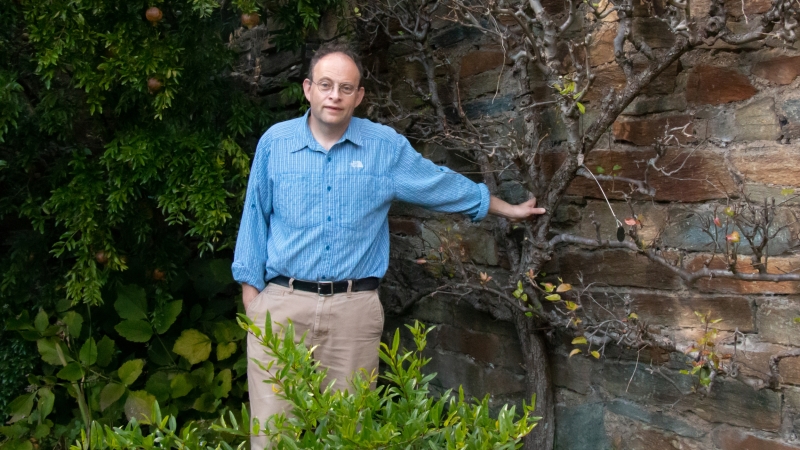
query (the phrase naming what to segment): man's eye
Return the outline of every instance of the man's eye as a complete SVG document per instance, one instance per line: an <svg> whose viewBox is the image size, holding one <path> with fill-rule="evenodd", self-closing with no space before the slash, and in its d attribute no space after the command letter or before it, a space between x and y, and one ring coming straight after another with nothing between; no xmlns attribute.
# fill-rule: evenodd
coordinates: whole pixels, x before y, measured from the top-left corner
<svg viewBox="0 0 800 450"><path fill-rule="evenodd" d="M317 84L323 89L328 90L332 88L332 83L324 81L321 82Z"/></svg>
<svg viewBox="0 0 800 450"><path fill-rule="evenodd" d="M340 90L344 93L349 95L355 92L355 87L351 85L340 85Z"/></svg>

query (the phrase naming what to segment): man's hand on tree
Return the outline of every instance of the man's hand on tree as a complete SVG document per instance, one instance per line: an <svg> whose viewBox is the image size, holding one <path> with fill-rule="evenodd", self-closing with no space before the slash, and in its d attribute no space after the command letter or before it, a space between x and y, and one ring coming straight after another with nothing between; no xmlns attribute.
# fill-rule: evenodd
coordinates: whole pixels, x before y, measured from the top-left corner
<svg viewBox="0 0 800 450"><path fill-rule="evenodd" d="M492 195L490 202L489 213L495 215L505 218L513 222L517 222L528 219L536 215L546 214L545 208L536 208L536 199L534 198L517 205L512 205Z"/></svg>

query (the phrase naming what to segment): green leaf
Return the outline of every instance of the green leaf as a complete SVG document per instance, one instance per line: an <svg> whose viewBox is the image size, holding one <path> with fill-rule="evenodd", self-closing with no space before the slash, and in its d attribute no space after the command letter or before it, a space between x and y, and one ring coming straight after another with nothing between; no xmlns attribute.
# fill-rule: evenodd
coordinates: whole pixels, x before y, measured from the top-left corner
<svg viewBox="0 0 800 450"><path fill-rule="evenodd" d="M129 386L135 382L141 374L144 366L144 359L135 359L125 362L118 370L118 375L121 381L125 386Z"/></svg>
<svg viewBox="0 0 800 450"><path fill-rule="evenodd" d="M79 380L83 378L84 374L83 370L80 364L74 361L69 363L64 367L57 373L57 377L65 380L74 382Z"/></svg>
<svg viewBox="0 0 800 450"><path fill-rule="evenodd" d="M143 320L147 318L147 303L145 290L139 286L135 285L121 285L117 290L117 299L113 305L122 319L133 320Z"/></svg>
<svg viewBox="0 0 800 450"><path fill-rule="evenodd" d="M124 410L127 418L130 420L135 418L140 424L150 424L150 418L153 412L153 408L156 401L155 397L143 390L130 392L124 406Z"/></svg>
<svg viewBox="0 0 800 450"><path fill-rule="evenodd" d="M37 340L37 347L42 359L49 364L59 366L64 365L72 360L66 352L61 341L55 338L43 338Z"/></svg>
<svg viewBox="0 0 800 450"><path fill-rule="evenodd" d="M44 310L40 308L40 309L36 316L34 320L34 325L35 329L41 333L45 331L49 324L49 319L47 314Z"/></svg>
<svg viewBox="0 0 800 450"><path fill-rule="evenodd" d="M189 329L183 331L173 347L173 351L187 359L193 365L203 361L207 360L211 352L211 341L208 336L194 329Z"/></svg>
<svg viewBox="0 0 800 450"><path fill-rule="evenodd" d="M114 327L119 334L128 341L141 343L148 342L152 336L153 332L151 325L147 322L142 320L124 320Z"/></svg>
<svg viewBox="0 0 800 450"><path fill-rule="evenodd" d="M82 346L79 354L80 360L85 366L90 366L96 363L98 355L98 349L95 341L93 337L90 337Z"/></svg>
<svg viewBox="0 0 800 450"><path fill-rule="evenodd" d="M549 301L560 301L561 299L561 298L560 294L552 294L545 297L545 299Z"/></svg>
<svg viewBox="0 0 800 450"><path fill-rule="evenodd" d="M162 404L166 403L170 396L171 392L170 382L168 373L163 371L159 371L150 376L147 381L145 386L145 390L154 396L159 403Z"/></svg>
<svg viewBox="0 0 800 450"><path fill-rule="evenodd" d="M787 196L795 193L795 189L793 188L785 188L781 190L781 195L783 196Z"/></svg>
<svg viewBox="0 0 800 450"><path fill-rule="evenodd" d="M110 363L114 353L115 342L107 336L103 336L103 337L97 345L97 359L96 363L101 367L106 367Z"/></svg>
<svg viewBox="0 0 800 450"><path fill-rule="evenodd" d="M40 419L44 419L52 412L54 405L55 400L55 396L50 388L44 387L38 390L39 401L37 407L39 411L39 415Z"/></svg>
<svg viewBox="0 0 800 450"><path fill-rule="evenodd" d="M234 354L237 349L237 345L234 341L222 344L218 344L216 354L217 360L220 361L224 360Z"/></svg>
<svg viewBox="0 0 800 450"><path fill-rule="evenodd" d="M162 334L166 332L175 321L182 310L182 300L178 300L169 302L162 306L157 307L154 313L153 320L152 322L155 329L158 334Z"/></svg>
<svg viewBox="0 0 800 450"><path fill-rule="evenodd" d="M601 174L605 173L605 169L601 166L597 166L596 168L596 172L599 174Z"/></svg>
<svg viewBox="0 0 800 450"><path fill-rule="evenodd" d="M188 394L195 386L193 379L190 375L184 373L180 373L173 378L170 382L171 394L172 398L177 398L182 397Z"/></svg>
<svg viewBox="0 0 800 450"><path fill-rule="evenodd" d="M81 330L84 319L80 314L74 311L69 311L60 319L67 326L67 330L70 336L76 338L80 335Z"/></svg>
<svg viewBox="0 0 800 450"><path fill-rule="evenodd" d="M8 404L6 413L12 417L6 422L11 424L28 417L33 409L35 393L27 393L15 398L12 402Z"/></svg>
<svg viewBox="0 0 800 450"><path fill-rule="evenodd" d="M214 384L212 390L212 392L216 398L222 398L227 397L231 389L231 378L232 378L230 369L225 369L220 372L217 375L214 379Z"/></svg>
<svg viewBox="0 0 800 450"><path fill-rule="evenodd" d="M612 169L614 171L618 171L623 168L621 167L623 166L618 165L614 165Z"/></svg>
<svg viewBox="0 0 800 450"><path fill-rule="evenodd" d="M225 320L214 323L213 330L214 338L220 343L232 342L242 340L247 334L245 330L241 328L237 322L233 320Z"/></svg>
<svg viewBox="0 0 800 450"><path fill-rule="evenodd" d="M202 412L207 412L212 413L216 411L217 405L221 402L211 393L204 393L194 401L192 408Z"/></svg>
<svg viewBox="0 0 800 450"><path fill-rule="evenodd" d="M103 387L100 393L100 398L99 402L100 406L100 410L103 411L106 409L122 397L126 390L126 387L123 385L118 383L112 382Z"/></svg>
<svg viewBox="0 0 800 450"><path fill-rule="evenodd" d="M581 114L585 114L586 110L585 106L580 102L576 102L576 105L578 109Z"/></svg>

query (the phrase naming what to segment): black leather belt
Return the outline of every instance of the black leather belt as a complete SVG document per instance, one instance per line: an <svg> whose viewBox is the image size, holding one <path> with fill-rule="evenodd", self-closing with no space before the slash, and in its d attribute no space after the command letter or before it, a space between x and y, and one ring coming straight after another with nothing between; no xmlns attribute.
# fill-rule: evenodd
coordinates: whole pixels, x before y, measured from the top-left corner
<svg viewBox="0 0 800 450"><path fill-rule="evenodd" d="M314 282L298 280L292 281L292 288L298 290L317 293L321 296L329 296L335 294L347 292L349 284L347 280L343 281L324 281ZM380 279L376 277L365 278L352 280L352 292L374 290L378 288ZM268 283L274 283L281 286L290 287L290 277L280 275L269 280Z"/></svg>

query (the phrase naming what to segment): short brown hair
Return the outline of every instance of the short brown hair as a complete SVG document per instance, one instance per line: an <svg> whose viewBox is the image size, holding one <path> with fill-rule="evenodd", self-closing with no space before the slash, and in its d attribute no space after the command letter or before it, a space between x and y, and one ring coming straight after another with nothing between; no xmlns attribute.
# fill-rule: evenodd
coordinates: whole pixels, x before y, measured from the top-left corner
<svg viewBox="0 0 800 450"><path fill-rule="evenodd" d="M323 58L328 55L336 53L341 53L348 57L353 61L357 68L359 73L359 87L363 76L363 68L360 57L348 44L334 43L328 43L322 45L314 54L310 61L307 78L313 81L313 70L317 63Z"/></svg>

